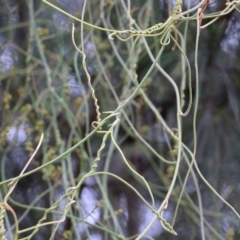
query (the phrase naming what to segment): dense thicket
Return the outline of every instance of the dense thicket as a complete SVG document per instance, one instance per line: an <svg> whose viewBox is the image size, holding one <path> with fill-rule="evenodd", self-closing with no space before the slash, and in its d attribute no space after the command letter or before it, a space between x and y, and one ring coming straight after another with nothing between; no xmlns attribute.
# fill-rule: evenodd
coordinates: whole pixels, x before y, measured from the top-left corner
<svg viewBox="0 0 240 240"><path fill-rule="evenodd" d="M26 171L33 170L62 154L84 138L95 128L90 124L98 118L88 83L88 77L82 65L83 57L75 48L72 42L72 19L38 0L0 0L0 146L1 182L19 175L36 148L42 132L44 136L40 149ZM240 84L239 80L240 38L239 12L234 9L200 32L198 52L199 89L197 121L197 148L195 156L200 170L208 181L235 209L239 211L240 187L240 164L239 155L240 147L239 108ZM96 177L89 177L78 190L75 196L75 203L70 207L63 222L59 226L53 239L117 239L117 234L128 237L141 233L150 221L153 215L135 192L116 178L103 174ZM139 137L140 136L160 155L170 161L175 161L176 140L166 132L144 97L139 92L124 108L119 114L120 122L114 129L114 135L129 164L142 176L146 179L155 197L156 208L160 206L169 188L173 176L174 166L162 162ZM144 45L133 51L134 38L124 43L114 36L114 42L107 36L110 34L85 25L83 32L87 67L103 118L106 111L114 111L120 103L127 99L136 88L152 65L152 61ZM25 177L19 181L7 202L17 214L20 230L36 225L46 209L53 205L69 188L75 186L86 172L90 170L102 142L103 133L95 133L82 144L53 163L35 173ZM196 175L190 175L179 208L174 227L177 237L163 230L159 220L154 223L147 234L154 239L203 239L200 223L200 215L204 216L205 239L239 239L239 220L233 213L217 196L212 193L193 168ZM93 0L86 3L85 21L95 25L111 29L129 29L129 19L124 8L130 2L131 14L140 28L145 29L158 23L166 21L173 8L175 1L156 0L152 1L103 1ZM142 88L154 107L174 132L177 127L176 112L177 111L175 90L164 75L155 67ZM146 186L126 165L112 141L108 138L96 170L113 173L125 180L140 192L149 203L151 202ZM176 33L176 28L184 35L185 52L192 70L192 91L187 83L185 91L185 109L190 100L189 89L193 95L193 107L196 101L196 88L195 53L197 24L196 19L187 22L177 22L172 32L180 45L182 39ZM161 66L172 78L180 90L182 79L182 54L171 39L158 62ZM170 198L168 207L164 214L167 221L171 224L183 183L189 166L184 159L184 153L182 157L177 180ZM191 149L193 148L193 117L194 107L182 121L183 142ZM82 16L83 2L79 0L51 1L58 7L77 17ZM60 219L68 201L64 198L57 207L47 215L46 221L56 221ZM222 11L226 6L226 0L212 0L205 10L205 15ZM13 239L14 227L14 219L8 210L4 222L6 239ZM49 239L53 231L55 225L48 225L41 227L32 239ZM161 47L158 37L146 37L149 48L156 57ZM75 42L80 47L81 41L80 22L75 21ZM183 11L197 4L198 1L185 1L182 6ZM10 186L3 184L0 189L2 202ZM200 189L203 212L199 214L199 201L196 188ZM19 233L19 238L30 235L31 231ZM112 121L109 119L102 129L107 130ZM203 18L202 25L209 23L210 18ZM131 78L133 71L137 76L135 80Z"/></svg>

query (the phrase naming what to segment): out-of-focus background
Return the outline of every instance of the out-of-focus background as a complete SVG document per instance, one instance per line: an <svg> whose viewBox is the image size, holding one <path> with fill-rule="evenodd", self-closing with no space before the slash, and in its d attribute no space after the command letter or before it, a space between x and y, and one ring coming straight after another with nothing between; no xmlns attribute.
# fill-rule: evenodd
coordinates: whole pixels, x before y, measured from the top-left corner
<svg viewBox="0 0 240 240"><path fill-rule="evenodd" d="M72 41L72 23L75 22L74 40L81 49L81 33L80 22L74 20L39 0L0 0L0 178L1 182L19 175L36 148L43 132L44 136L40 149L26 171L32 170L61 155L89 134L93 129L91 123L97 119L94 103L88 83L88 77L82 65L83 56L75 48ZM63 198L55 209L50 209L44 222L59 221L64 214L65 218L57 228L54 223L41 226L31 238L27 238L46 211L72 187L78 183L85 173L89 172L102 142L103 133L95 133L83 143L54 163L20 180L7 201L16 214L20 230L18 238L39 240L54 239L88 239L95 240L120 239L120 235L133 240L146 229L154 215L151 210L132 189L117 178L103 174L87 178L74 196L75 203L63 214L69 203L68 198ZM197 20L193 20L176 22L172 34L183 48L191 67L191 76L193 100L192 108L188 116L183 117L181 124L183 143L193 150L193 118L197 91L199 104L197 116L197 148L195 156L200 171L213 188L238 211L240 211L240 100L240 10L232 10L217 19L214 23L200 31L198 53L199 89L196 89L196 74L195 65ZM174 219L175 236L165 231L159 219L152 224L142 239L180 240L217 239L225 240L240 239L240 221L230 208L213 193L193 168L193 173L189 175L183 195L179 198L191 159L188 155L189 162L184 160L187 154L183 152L177 180L163 216L170 225ZM176 143L173 138L164 128L143 96L139 92L120 112L120 122L114 129L114 136L129 164L148 182L155 199L154 208L158 209L166 195L172 180L175 166L161 161L153 151L171 162L176 161ZM135 44L136 36L125 42L120 40L115 35L114 40L109 39L109 33L85 25L83 32L83 37L87 67L103 118L106 111L113 111L133 92L152 66L152 61L141 39ZM132 18L142 30L168 19L176 1L164 0L88 0L86 6L84 19L93 25L111 29L130 29L133 25L129 24L128 8ZM175 90L164 75L155 66L141 88L155 109L171 129L176 132L177 124L176 115L177 107ZM108 137L96 170L115 174L130 184L151 204L151 199L145 185L127 166L113 142ZM158 62L180 90L183 76L188 76L187 69L182 70L183 55L172 40L164 49ZM84 0L54 0L50 3L79 19L82 15ZM10 211L6 211L1 227L6 239L13 239L16 228L14 218ZM219 14L226 8L226 0L212 0L206 7L204 15ZM161 36L145 37L152 54L156 57L161 48L160 40ZM192 8L201 1L183 0L182 11ZM7 184L1 185L0 200L1 202L10 188ZM187 82L185 92L185 110L190 100L189 87ZM207 24L212 18L203 18L201 25ZM114 121L108 120L104 130ZM131 77L134 70L137 82ZM188 15L196 14L196 10Z"/></svg>

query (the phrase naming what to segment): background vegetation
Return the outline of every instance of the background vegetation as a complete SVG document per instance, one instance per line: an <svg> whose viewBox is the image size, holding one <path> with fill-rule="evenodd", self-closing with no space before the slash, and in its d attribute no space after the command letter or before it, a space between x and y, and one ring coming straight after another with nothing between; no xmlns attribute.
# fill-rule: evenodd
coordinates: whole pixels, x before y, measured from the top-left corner
<svg viewBox="0 0 240 240"><path fill-rule="evenodd" d="M228 240L240 238L239 226L240 172L239 151L240 147L239 108L240 85L239 78L240 45L239 1L220 0L216 1L120 0L60 0L48 2L37 0L0 0L0 162L1 166L0 183L1 192L0 239L92 239L165 239L215 239ZM83 19L88 25L78 19Z"/></svg>

